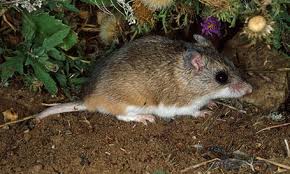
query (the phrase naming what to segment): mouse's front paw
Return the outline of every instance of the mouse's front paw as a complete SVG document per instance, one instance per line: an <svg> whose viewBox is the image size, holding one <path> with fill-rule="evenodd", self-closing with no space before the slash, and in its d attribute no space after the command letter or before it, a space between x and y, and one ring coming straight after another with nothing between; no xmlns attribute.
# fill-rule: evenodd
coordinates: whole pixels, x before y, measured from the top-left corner
<svg viewBox="0 0 290 174"><path fill-rule="evenodd" d="M198 111L192 114L193 117L202 117L209 116L213 114L213 112L209 110L200 110L202 111Z"/></svg>
<svg viewBox="0 0 290 174"><path fill-rule="evenodd" d="M211 100L210 100L207 105L207 107L211 110L212 110L218 107L217 103Z"/></svg>
<svg viewBox="0 0 290 174"><path fill-rule="evenodd" d="M155 116L151 115L139 115L136 119L137 122L140 122L144 124L145 125L147 125L147 121L151 122L152 123L156 122L155 121Z"/></svg>

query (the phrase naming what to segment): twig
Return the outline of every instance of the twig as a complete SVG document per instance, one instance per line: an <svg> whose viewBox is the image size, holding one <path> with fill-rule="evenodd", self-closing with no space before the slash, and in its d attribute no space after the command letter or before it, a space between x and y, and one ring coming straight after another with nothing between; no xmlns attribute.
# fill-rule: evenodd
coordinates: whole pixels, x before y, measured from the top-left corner
<svg viewBox="0 0 290 174"><path fill-rule="evenodd" d="M102 8L109 13L109 14L114 16L112 12L106 8L106 6L102 0L101 2L103 7Z"/></svg>
<svg viewBox="0 0 290 174"><path fill-rule="evenodd" d="M59 103L41 103L41 105L46 106L55 106L61 104Z"/></svg>
<svg viewBox="0 0 290 174"><path fill-rule="evenodd" d="M95 28L85 27L81 27L80 31L81 30L87 32L98 32L101 30L99 28Z"/></svg>
<svg viewBox="0 0 290 174"><path fill-rule="evenodd" d="M276 125L264 128L256 132L257 133L259 133L266 130L270 130L270 129L282 127L290 125L290 121L289 123L279 124L281 125Z"/></svg>
<svg viewBox="0 0 290 174"><path fill-rule="evenodd" d="M254 161L252 157L250 162L244 161L244 163L248 165L248 167L249 165L251 169L254 173L255 171L255 169L253 163Z"/></svg>
<svg viewBox="0 0 290 174"><path fill-rule="evenodd" d="M220 160L219 158L216 158L206 161L200 163L186 168L182 170L181 169L181 173L184 173L192 169L194 169L207 164L212 162Z"/></svg>
<svg viewBox="0 0 290 174"><path fill-rule="evenodd" d="M37 117L35 116L37 115L33 115L31 116L25 117L25 118L13 121L5 123L1 125L0 124L0 128L13 124L25 121L26 120L32 119Z"/></svg>
<svg viewBox="0 0 290 174"><path fill-rule="evenodd" d="M115 6L114 2L111 0L110 0L112 5L118 12L124 16L126 15L116 7L118 6Z"/></svg>
<svg viewBox="0 0 290 174"><path fill-rule="evenodd" d="M16 32L17 29L13 26L14 25L10 23L7 19L5 14L3 14L3 20L11 27L14 32Z"/></svg>
<svg viewBox="0 0 290 174"><path fill-rule="evenodd" d="M108 15L114 15L105 6L102 0L102 5L99 5L98 3L95 3L96 6L104 13L108 14ZM103 6L102 6L103 5ZM104 8L103 8L104 7Z"/></svg>
<svg viewBox="0 0 290 174"><path fill-rule="evenodd" d="M284 139L284 140L286 147L287 153L287 157L290 158L290 152L289 145L287 139Z"/></svg>
<svg viewBox="0 0 290 174"><path fill-rule="evenodd" d="M72 60L78 60L84 63L90 64L92 62L90 61L84 60L77 57L72 56L68 55L65 55Z"/></svg>
<svg viewBox="0 0 290 174"><path fill-rule="evenodd" d="M215 102L217 103L227 107L234 110L239 112L242 113L246 114L246 111L245 110L241 110L235 107L222 102L216 101Z"/></svg>
<svg viewBox="0 0 290 174"><path fill-rule="evenodd" d="M276 69L263 69L265 70L257 69L247 69L244 71L251 72L278 72L276 71L281 72L285 72L290 71L290 68L278 68Z"/></svg>
<svg viewBox="0 0 290 174"><path fill-rule="evenodd" d="M82 174L85 168L85 165L83 165L83 167L81 169L80 174Z"/></svg>
<svg viewBox="0 0 290 174"><path fill-rule="evenodd" d="M282 168L290 170L290 166L289 166L282 164L272 161L265 159L261 157L256 157L257 160L265 161L266 162L277 166Z"/></svg>

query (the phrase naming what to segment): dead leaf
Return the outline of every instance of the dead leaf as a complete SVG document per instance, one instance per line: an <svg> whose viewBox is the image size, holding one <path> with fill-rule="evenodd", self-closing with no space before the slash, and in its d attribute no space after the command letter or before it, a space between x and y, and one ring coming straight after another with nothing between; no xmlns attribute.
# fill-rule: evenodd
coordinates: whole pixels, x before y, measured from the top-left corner
<svg viewBox="0 0 290 174"><path fill-rule="evenodd" d="M81 19L88 19L89 17L89 12L87 11L80 11L79 16Z"/></svg>
<svg viewBox="0 0 290 174"><path fill-rule="evenodd" d="M10 109L9 109L3 112L2 113L4 117L5 122L10 121L14 121L18 119L18 114L15 112L14 112L12 108Z"/></svg>

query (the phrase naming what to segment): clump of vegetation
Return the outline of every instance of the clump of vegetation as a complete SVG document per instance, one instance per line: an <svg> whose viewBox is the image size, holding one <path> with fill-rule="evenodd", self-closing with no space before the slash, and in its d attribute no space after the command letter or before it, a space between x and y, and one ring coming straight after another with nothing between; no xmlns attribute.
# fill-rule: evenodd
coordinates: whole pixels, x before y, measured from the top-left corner
<svg viewBox="0 0 290 174"><path fill-rule="evenodd" d="M178 1L170 0L132 0L83 0L79 1L63 0L48 1L44 0L2 0L0 4L1 27L0 50L0 71L1 85L9 85L9 80L16 76L21 77L22 81L34 91L45 89L55 95L60 89L68 95L71 89L79 89L80 85L87 80L86 74L95 59L101 55L98 47L105 47L109 52L113 50L117 44L130 41L135 38L151 32L165 35L178 31L185 31L189 38L192 34L192 28L199 28L200 34L221 39L227 37L227 32L222 31L239 26L239 32L252 43L263 42L284 54L289 54L289 15L287 11L288 0L271 1L267 0L256 1L222 0L213 1L205 0L182 0Z"/></svg>
<svg viewBox="0 0 290 174"><path fill-rule="evenodd" d="M0 66L0 74L2 85L7 84L8 79L14 76L15 74L22 75L25 82L32 90L40 90L44 88L52 94L56 94L58 90L58 86L63 88L68 95L67 87L80 84L86 79L80 75L87 66L87 61L83 60L79 57L74 57L69 55L68 52L78 41L78 36L69 25L64 23L61 19L57 19L57 15L51 15L52 9L60 5L56 2L46 4L45 9L36 9L36 6L39 8L42 6L34 3L42 4L40 1L34 1L33 3L29 1L15 1L14 9L6 12L15 13L18 9L22 17L18 16L21 23L17 29L15 29L14 34L19 34L19 42L15 45L15 48L2 48L2 55L5 60ZM79 11L74 7L59 1L64 5L62 8L66 5L74 11ZM5 18L5 12L1 15Z"/></svg>
<svg viewBox="0 0 290 174"><path fill-rule="evenodd" d="M26 75L26 77L32 80L32 84L35 84L34 80L40 80L48 91L54 95L57 91L57 86L55 80L51 76L50 72L54 73L54 78L58 81L60 85L64 86L67 81L64 70L67 62L64 51L69 50L73 45L77 43L77 36L68 25L63 24L61 21L46 13L42 12L43 13L22 13L23 16L21 33L24 38L23 42L19 43L14 51L12 51L9 57L7 56L5 62L0 65L1 71L1 79L4 81L13 76L15 72ZM28 66L32 68L33 73L23 70Z"/></svg>

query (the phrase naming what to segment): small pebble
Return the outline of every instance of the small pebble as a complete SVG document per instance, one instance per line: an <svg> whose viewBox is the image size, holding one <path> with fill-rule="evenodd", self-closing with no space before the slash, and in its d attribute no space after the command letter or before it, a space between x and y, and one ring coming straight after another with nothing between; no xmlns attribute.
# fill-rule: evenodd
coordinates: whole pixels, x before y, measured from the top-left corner
<svg viewBox="0 0 290 174"><path fill-rule="evenodd" d="M23 136L25 141L27 142L31 139L31 135L27 133L26 132Z"/></svg>
<svg viewBox="0 0 290 174"><path fill-rule="evenodd" d="M36 174L41 173L39 172L43 169L43 165L39 164L35 165L30 168L30 173L32 174Z"/></svg>
<svg viewBox="0 0 290 174"><path fill-rule="evenodd" d="M279 112L271 112L267 117L274 121L282 121L286 119L284 118L286 118L284 114Z"/></svg>

